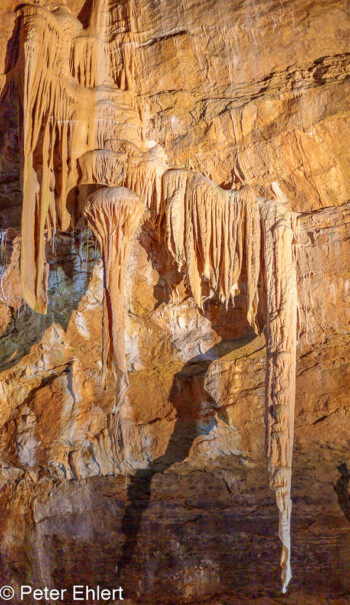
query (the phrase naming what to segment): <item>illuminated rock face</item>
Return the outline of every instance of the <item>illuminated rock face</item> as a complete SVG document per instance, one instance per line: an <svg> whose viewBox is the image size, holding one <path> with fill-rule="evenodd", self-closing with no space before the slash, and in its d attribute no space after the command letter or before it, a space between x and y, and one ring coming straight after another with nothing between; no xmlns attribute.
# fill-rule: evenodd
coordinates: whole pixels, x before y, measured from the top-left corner
<svg viewBox="0 0 350 605"><path fill-rule="evenodd" d="M1 286L0 325L15 332L23 304L18 283L20 245L23 298L32 309L46 315L30 350L17 337L5 352L6 368L0 390L4 431L0 443L5 481L9 493L19 479L25 478L23 516L39 493L36 521L46 517L49 498L41 481L72 481L136 471L125 498L134 499L138 479L147 505L152 477L161 469L196 458L196 447L214 470L222 452L238 457L246 467L258 465L254 481L257 490L262 467L263 390L265 386L267 447L271 488L275 491L280 520L283 591L291 578L290 557L291 488L297 343L301 369L328 332L338 341L321 353L334 403L324 400L324 390L309 394L316 377L300 385L299 415L316 422L324 417L345 406L346 374L339 370L340 393L332 376L332 354L341 362L348 332L348 172L346 135L350 122L342 104L347 95L349 66L344 37L344 11L340 3L329 4L327 21L311 3L296 2L289 8L266 0L257 12L255 4L216 2L208 13L204 3L182 5L168 0L161 4L96 0L83 4L74 0L66 2L35 2L19 7L19 52L8 59L3 84L20 99L20 136L23 202L21 236L2 246L7 264ZM88 223L100 245L104 270L91 273L91 240L81 227ZM76 275L71 295L57 267L50 277L49 269L59 257L65 273ZM41 560L40 537L35 539L41 577L47 584L53 565ZM115 383L118 403L125 403L117 424L113 412ZM11 514L2 530L11 552ZM133 238L146 207L151 221ZM308 24L296 44L296 22ZM10 137L4 143L4 158L14 152ZM301 441L306 451L313 436L306 431ZM266 326L267 356L264 362L262 329ZM121 547L133 552L134 536ZM130 511L131 527L142 525ZM70 258L84 269L69 268ZM128 507L121 528L126 534ZM98 370L102 345L103 372ZM45 244L57 242L54 253ZM149 473L139 478L140 467Z"/></svg>
<svg viewBox="0 0 350 605"><path fill-rule="evenodd" d="M57 227L64 231L72 227L80 210L78 201L73 199L73 207L69 215L67 201L69 192L82 185L109 185L90 196L83 213L100 245L104 269L103 342L102 383L106 385L107 370L113 370L119 406L122 402L129 387L124 347L123 288L130 240L144 211L144 205L136 194L120 185L125 184L140 195L156 216L165 212L168 247L179 269L187 273L191 291L197 305L203 311L203 284L209 284L209 297L217 293L226 308L240 291L239 283L245 283L247 300L247 319L258 335L259 331L257 321L259 280L262 274L261 221L267 229L265 237L265 282L268 316L268 347L267 407L270 412L268 428L271 487L275 489L280 516L280 536L283 544L282 563L283 592L290 579L290 501L295 394L296 288L292 289L283 272L293 264L292 238L283 236L286 218L270 217L275 202L258 200L253 190L225 191L204 176L185 170L168 170L156 145L151 153L144 150L133 99L127 92L133 78L131 56L119 53L119 60L115 59L118 47L109 40L116 10L109 0L97 0L92 3L89 27L85 30L64 4L51 10L28 4L21 9L20 82L23 122L22 145L23 169L23 195L21 273L24 298L34 310L44 314L47 307L48 268L45 256L45 241L55 235ZM241 276L245 260L245 276Z"/></svg>

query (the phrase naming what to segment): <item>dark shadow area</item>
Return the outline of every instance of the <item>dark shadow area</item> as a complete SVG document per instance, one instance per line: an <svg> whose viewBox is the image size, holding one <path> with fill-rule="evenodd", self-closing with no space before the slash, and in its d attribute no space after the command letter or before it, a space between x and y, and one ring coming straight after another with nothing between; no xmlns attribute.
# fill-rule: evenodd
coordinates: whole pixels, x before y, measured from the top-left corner
<svg viewBox="0 0 350 605"><path fill-rule="evenodd" d="M84 29L85 29L89 26L92 10L92 4L91 0L87 0L84 4L77 17L82 24Z"/></svg>
<svg viewBox="0 0 350 605"><path fill-rule="evenodd" d="M19 228L21 221L22 197L20 178L20 167L21 163L18 128L18 109L13 85L7 86L0 101L0 155L1 159L0 164L1 171L0 182L0 230L11 228Z"/></svg>
<svg viewBox="0 0 350 605"><path fill-rule="evenodd" d="M210 321L213 329L223 340L205 353L190 359L174 377L169 399L175 409L177 419L165 453L151 462L147 469L138 470L129 480L127 499L128 503L122 520L121 529L124 539L121 554L117 566L118 575L122 580L127 568L133 564L133 559L140 559L136 554L142 520L150 505L152 492L152 483L155 476L164 473L177 463L182 463L188 456L195 439L200 436L208 436L216 424L216 416L227 423L227 415L224 409L219 407L216 402L205 389L206 376L210 365L213 361L247 345L255 339L256 335L247 320L246 268L244 259L240 284L240 293L235 299L235 306L230 302L227 309L215 296L206 300L204 304L204 314ZM163 228L157 228L144 226L141 230L139 238L140 243L148 253L148 259L159 275L159 279L154 289L154 295L157 300L156 308L171 301L173 290L183 282L185 275L177 271L176 264L167 250ZM258 319L259 326L263 326L266 313L264 302L259 306ZM191 297L189 288L186 296ZM181 284L184 292L187 288Z"/></svg>
<svg viewBox="0 0 350 605"><path fill-rule="evenodd" d="M90 183L78 184L67 193L66 207L70 217L70 224L72 229L79 229L86 226L86 223L83 214L86 203L89 196L98 190L105 187L103 184Z"/></svg>
<svg viewBox="0 0 350 605"><path fill-rule="evenodd" d="M21 219L22 197L20 179L20 172L21 160L19 138L19 106L15 80L15 70L19 54L19 43L21 19L17 16L11 36L7 42L5 60L5 71L6 81L0 95L0 175L0 200L0 229L19 228Z"/></svg>
<svg viewBox="0 0 350 605"><path fill-rule="evenodd" d="M59 233L55 236L54 249L48 244L46 254L50 267L48 289L48 307L46 315L39 314L25 305L13 314L5 332L0 336L0 372L7 370L17 364L23 356L29 353L32 346L41 340L44 333L50 325L56 323L66 330L72 313L78 306L88 287L94 267L100 258L100 251L89 230L74 234ZM7 312L11 313L10 307Z"/></svg>
<svg viewBox="0 0 350 605"><path fill-rule="evenodd" d="M350 478L350 472L348 471L346 463L343 463L338 466L338 470L341 475L334 487L334 489L337 495L339 505L344 514L345 518L350 522L350 495L348 489Z"/></svg>
<svg viewBox="0 0 350 605"><path fill-rule="evenodd" d="M5 74L8 74L16 65L19 55L19 44L21 21L21 17L17 16L12 34L10 39L8 40L6 48L5 65ZM17 6L15 10L19 10L21 7L21 5Z"/></svg>
<svg viewBox="0 0 350 605"><path fill-rule="evenodd" d="M182 273L178 272L175 263L167 249L167 246L164 231L160 231L159 226L154 226L151 222L147 221L141 226L138 238L140 245L144 248L147 253L147 260L152 263L152 268L157 271L159 278L153 289L153 294L157 302L154 308L155 311L162 303L167 304L172 301L172 296L177 286L180 285L184 277Z"/></svg>
<svg viewBox="0 0 350 605"><path fill-rule="evenodd" d="M174 377L169 399L176 411L177 418L174 429L164 454L152 461L148 468L139 470L131 477L127 495L128 503L122 521L121 528L124 538L121 556L118 563L118 575L122 575L124 570L131 564L137 547L138 536L142 519L150 504L153 477L159 473L163 473L176 464L184 461L188 456L192 445L197 437L209 434L216 424L215 416L219 409L216 402L205 389L205 380L208 369L213 360L219 359L225 355L248 344L255 338L255 333L236 341L223 341L207 351L205 355L199 355L189 360L181 370ZM219 412L220 419L227 423L227 413L221 408Z"/></svg>

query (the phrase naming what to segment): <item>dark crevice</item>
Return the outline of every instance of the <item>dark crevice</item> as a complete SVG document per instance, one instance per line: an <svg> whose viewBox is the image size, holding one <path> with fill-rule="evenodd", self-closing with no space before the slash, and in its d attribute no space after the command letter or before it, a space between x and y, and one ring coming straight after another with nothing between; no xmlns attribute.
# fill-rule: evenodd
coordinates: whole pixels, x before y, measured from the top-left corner
<svg viewBox="0 0 350 605"><path fill-rule="evenodd" d="M339 505L344 514L345 518L350 522L350 495L348 489L350 478L350 472L348 471L346 463L342 463L338 466L338 470L340 473L340 477L334 487L334 489L337 495Z"/></svg>

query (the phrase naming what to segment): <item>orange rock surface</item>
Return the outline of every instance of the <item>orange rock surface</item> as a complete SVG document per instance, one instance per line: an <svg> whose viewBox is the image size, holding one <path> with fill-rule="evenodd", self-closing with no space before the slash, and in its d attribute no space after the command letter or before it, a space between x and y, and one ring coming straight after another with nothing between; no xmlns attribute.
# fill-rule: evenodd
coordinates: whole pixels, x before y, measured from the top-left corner
<svg viewBox="0 0 350 605"><path fill-rule="evenodd" d="M348 600L350 496L349 491L349 259L350 174L349 153L349 11L344 0L235 2L221 0L202 2L166 0L159 2L94 0L38 1L23 5L7 0L2 3L0 30L0 167L1 272L0 277L0 373L1 582L18 586L28 576L39 586L121 582L131 603L197 602L280 602L277 521L268 481L265 447L267 441L271 482L280 512L284 583L288 584L290 507L293 500L291 556L293 579L283 602L325 603L330 595L340 603ZM113 412L115 387L112 375L102 384L103 263L84 220L85 201L101 187L126 187L136 193L150 210L149 218L133 236L125 272L124 317L116 316L116 325L124 325L125 358L130 387L118 416ZM295 443L291 478L293 430Z"/></svg>

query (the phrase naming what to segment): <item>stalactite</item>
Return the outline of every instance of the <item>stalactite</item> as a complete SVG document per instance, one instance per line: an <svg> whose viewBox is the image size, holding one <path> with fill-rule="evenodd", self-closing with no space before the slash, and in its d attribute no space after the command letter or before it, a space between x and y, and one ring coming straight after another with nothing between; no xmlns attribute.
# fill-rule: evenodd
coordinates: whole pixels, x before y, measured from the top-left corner
<svg viewBox="0 0 350 605"><path fill-rule="evenodd" d="M118 404L121 404L129 387L124 348L123 297L123 289L126 265L128 257L130 240L138 225L145 210L145 206L136 194L123 187L101 189L89 197L85 210L85 217L100 245L104 269L103 335L103 383L105 384L108 370L112 370L115 378Z"/></svg>
<svg viewBox="0 0 350 605"><path fill-rule="evenodd" d="M112 187L122 185L123 181L123 163L124 159L123 154L106 149L88 151L78 159L79 173L78 184L100 184Z"/></svg>
<svg viewBox="0 0 350 605"><path fill-rule="evenodd" d="M128 187L136 191L140 197L144 200L148 208L154 211L154 215L158 215L161 203L162 183L162 177L164 173L168 168L164 161L152 150L144 153L140 156L139 154L129 155L127 165L124 174L123 184Z"/></svg>
<svg viewBox="0 0 350 605"><path fill-rule="evenodd" d="M213 292L217 292L221 301L228 307L229 299L234 304L235 295L239 292L239 281L242 270L243 256L245 248L247 263L247 275L248 321L258 334L259 330L256 320L258 305L258 284L260 273L260 225L259 202L253 192L247 188L240 191L225 191L204 176L185 170L169 170L163 176L164 204L163 212L166 216L167 236L168 247L178 266L179 270L186 269L192 293L197 305L203 310L203 287L204 281L208 282Z"/></svg>
<svg viewBox="0 0 350 605"><path fill-rule="evenodd" d="M238 197L241 203L245 204L245 248L246 260L247 282L247 320L254 329L256 333L260 332L256 321L258 309L259 297L258 289L259 277L263 275L261 268L261 227L260 204L255 194L251 189L247 188L238 193ZM260 291L264 292L262 286Z"/></svg>
<svg viewBox="0 0 350 605"><path fill-rule="evenodd" d="M119 142L116 146L123 150L119 151L106 149L89 151L79 158L79 173L78 184L96 183L111 186L124 186L138 194L155 216L159 214L161 204L162 182L162 176L168 168L161 156L159 150L142 151L134 145Z"/></svg>
<svg viewBox="0 0 350 605"><path fill-rule="evenodd" d="M21 131L23 208L22 215L22 233L21 273L24 297L30 306L42 314L46 312L48 266L45 255L45 243L58 228L64 231L71 227L71 217L67 208L67 194L77 185L86 183L113 186L123 185L136 191L156 213L160 203L162 173L168 168L161 159L157 148L147 149L141 135L141 121L131 93L117 88L114 81L117 77L112 59L116 42L110 43L113 22L109 13L118 10L114 3L107 0L93 2L90 25L83 30L82 25L70 12L66 6L60 6L51 10L34 4L20 5L21 34L17 81L21 103L23 123ZM130 50L120 56L129 79L133 76ZM122 147L120 152L112 147Z"/></svg>
<svg viewBox="0 0 350 605"><path fill-rule="evenodd" d="M21 53L19 61L19 86L21 95L23 120L22 133L22 183L23 193L21 275L24 297L30 306L41 313L46 313L48 268L45 255L45 229L55 232L57 215L62 224L66 223L64 213L65 191L67 158L67 127L58 125L65 124L69 116L69 102L66 89L58 80L54 69L57 58L57 46L82 27L63 6L54 13L37 6L28 5L21 8L23 25L21 32ZM52 187L54 171L54 152L57 129L60 137L62 160L61 203L55 211L52 206ZM64 61L59 61L59 67L65 76Z"/></svg>
<svg viewBox="0 0 350 605"><path fill-rule="evenodd" d="M247 296L247 319L258 334L259 328L257 321L259 278L265 275L267 303L267 373L266 392L269 471L271 488L276 491L276 500L279 511L279 535L283 545L281 561L284 593L291 577L290 557L291 474L294 424L296 347L296 272L293 251L293 217L282 204L275 201L259 200L251 189L245 188L237 192L224 191L203 176L184 170L169 170L163 176L164 204L163 211L166 217L167 245L180 270L186 270L194 299L199 307L203 308L203 283L205 279L227 307L229 299L234 299L243 268L243 254L245 258ZM263 229L265 267L261 267L261 233Z"/></svg>
<svg viewBox="0 0 350 605"><path fill-rule="evenodd" d="M276 493L276 500L279 511L279 535L283 545L281 560L283 588L284 593L291 577L290 555L291 487L292 461L294 425L296 363L296 329L297 307L296 269L292 243L293 233L291 216L283 205L273 201L266 201L262 206L262 212L264 235L264 249L267 302L267 369L266 392L267 426L267 452L269 460L270 486Z"/></svg>

